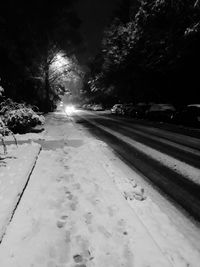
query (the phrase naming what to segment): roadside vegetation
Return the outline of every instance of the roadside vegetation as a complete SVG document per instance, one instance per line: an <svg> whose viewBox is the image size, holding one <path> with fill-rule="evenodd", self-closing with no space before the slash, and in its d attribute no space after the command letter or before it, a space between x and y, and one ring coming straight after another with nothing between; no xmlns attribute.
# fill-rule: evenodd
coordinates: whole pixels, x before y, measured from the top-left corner
<svg viewBox="0 0 200 267"><path fill-rule="evenodd" d="M31 106L30 104L14 102L12 99L3 97L3 93L4 91L2 87L1 86L0 97L0 140L3 147L4 154L8 153L7 152L7 148L4 140L5 136L10 135L12 135L15 143L17 146L17 141L15 135L13 134L18 133L25 133L31 131L34 127L38 125L42 125L45 121L44 117L42 115L38 114L37 115L38 109L36 106Z"/></svg>
<svg viewBox="0 0 200 267"><path fill-rule="evenodd" d="M87 102L108 104L112 105L118 103L137 103L141 102L169 103L179 107L186 104L197 103L199 68L197 67L200 59L200 2L197 0L179 0L175 1L161 0L146 0L140 1L122 0L118 10L116 10L112 21L105 31L102 40L101 49L98 54L89 64L91 70L85 79L83 95Z"/></svg>
<svg viewBox="0 0 200 267"><path fill-rule="evenodd" d="M81 75L75 56L74 58L75 50L78 50L81 40L79 32L80 22L74 11L73 6L74 1L70 0L57 2L41 1L37 0L31 3L24 1L17 1L8 0L0 3L0 72L1 84L5 91L5 97L13 99L14 102L25 102L29 104L38 106L40 111L47 112L54 110L57 102L67 89L70 81L69 75L77 76ZM16 21L15 25L12 21Z"/></svg>

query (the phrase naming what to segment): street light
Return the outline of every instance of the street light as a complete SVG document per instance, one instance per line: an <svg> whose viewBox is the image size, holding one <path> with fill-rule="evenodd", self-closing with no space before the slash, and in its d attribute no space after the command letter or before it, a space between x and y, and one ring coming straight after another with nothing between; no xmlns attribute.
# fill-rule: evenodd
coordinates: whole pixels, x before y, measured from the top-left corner
<svg viewBox="0 0 200 267"><path fill-rule="evenodd" d="M72 105L67 105L65 108L65 113L68 115L70 115L75 112L75 107Z"/></svg>

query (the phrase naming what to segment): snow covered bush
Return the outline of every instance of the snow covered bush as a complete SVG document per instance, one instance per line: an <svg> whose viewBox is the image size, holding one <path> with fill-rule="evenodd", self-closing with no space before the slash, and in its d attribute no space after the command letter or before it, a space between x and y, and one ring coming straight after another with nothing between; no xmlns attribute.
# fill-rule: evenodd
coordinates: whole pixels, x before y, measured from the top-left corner
<svg viewBox="0 0 200 267"><path fill-rule="evenodd" d="M5 123L9 129L16 133L16 132L20 133L27 132L30 128L43 123L44 121L43 117L38 115L30 108L18 108L20 109L16 109L9 111L6 112L4 118Z"/></svg>
<svg viewBox="0 0 200 267"><path fill-rule="evenodd" d="M3 95L4 91L3 87L1 85L0 87L0 97Z"/></svg>
<svg viewBox="0 0 200 267"><path fill-rule="evenodd" d="M7 128L5 124L1 118L0 116L0 139L4 150L4 154L8 153L7 152L7 148L5 143L4 138L6 135L12 135L16 145L17 145L17 141L12 131ZM1 156L0 158L1 160Z"/></svg>
<svg viewBox="0 0 200 267"><path fill-rule="evenodd" d="M33 110L31 106L28 106L24 103L17 103L11 100L12 99L8 99L6 100L0 104L0 114L4 123L12 132L17 133L23 133L27 132L33 127L37 125L40 125L44 123L44 117L40 115L39 115Z"/></svg>

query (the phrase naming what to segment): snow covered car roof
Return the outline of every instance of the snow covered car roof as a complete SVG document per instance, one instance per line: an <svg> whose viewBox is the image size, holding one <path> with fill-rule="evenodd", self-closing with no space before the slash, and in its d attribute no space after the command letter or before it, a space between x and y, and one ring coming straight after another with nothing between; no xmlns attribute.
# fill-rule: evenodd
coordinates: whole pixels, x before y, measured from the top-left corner
<svg viewBox="0 0 200 267"><path fill-rule="evenodd" d="M169 104L154 104L150 107L149 111L164 111L168 110L175 111L175 107L173 105Z"/></svg>
<svg viewBox="0 0 200 267"><path fill-rule="evenodd" d="M187 105L187 107L195 107L200 108L200 104L191 104Z"/></svg>

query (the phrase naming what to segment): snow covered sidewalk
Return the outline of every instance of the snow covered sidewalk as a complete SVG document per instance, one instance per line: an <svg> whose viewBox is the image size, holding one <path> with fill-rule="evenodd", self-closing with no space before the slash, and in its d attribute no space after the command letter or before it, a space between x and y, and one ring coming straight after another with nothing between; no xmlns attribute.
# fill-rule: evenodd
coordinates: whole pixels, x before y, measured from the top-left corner
<svg viewBox="0 0 200 267"><path fill-rule="evenodd" d="M134 194L127 194L123 196L120 191L120 186L123 187L122 191L129 193L130 185L121 183L108 161L106 164L106 158L98 147L99 141L87 137L75 127L72 122L65 121L61 124L58 116L54 116L49 122L52 126L48 126L46 134L47 140L59 139L63 146L53 150L47 147L41 151L38 161L18 207L0 246L0 267L35 267L39 266L46 267L122 267L157 267L174 266L179 267L190 266L197 267L199 263L198 253L193 255L193 263L182 260L179 265L173 264L165 254L153 237L151 233L128 203L125 198L138 198L137 190L133 190Z"/></svg>
<svg viewBox="0 0 200 267"><path fill-rule="evenodd" d="M32 170L36 162L41 147L37 144L25 144L18 147L14 145L8 146L8 153L5 158L0 161L0 242L4 234L7 226L11 218L19 200L24 189L27 183Z"/></svg>

